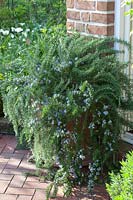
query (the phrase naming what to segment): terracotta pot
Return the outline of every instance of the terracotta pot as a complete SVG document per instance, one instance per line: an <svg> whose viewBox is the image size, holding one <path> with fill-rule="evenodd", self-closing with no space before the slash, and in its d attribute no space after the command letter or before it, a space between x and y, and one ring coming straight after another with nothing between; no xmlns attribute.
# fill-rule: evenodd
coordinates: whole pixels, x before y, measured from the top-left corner
<svg viewBox="0 0 133 200"><path fill-rule="evenodd" d="M89 122L91 120L92 116L91 113L88 117L88 113L86 116L86 113L83 113L81 117L80 117L78 121L79 121L79 123L77 127L79 136L81 135L80 142L81 140L81 148L83 148L85 153L85 159L83 161L83 166L89 166L87 165L91 162L90 153L88 150L88 148L90 145L91 141L90 136L90 132L88 127L88 123L86 124L85 124L86 122L85 121ZM74 128L76 124L75 120L71 121L70 121L67 126L67 129L71 132L73 133L74 129ZM72 144L72 145L74 149L74 144Z"/></svg>

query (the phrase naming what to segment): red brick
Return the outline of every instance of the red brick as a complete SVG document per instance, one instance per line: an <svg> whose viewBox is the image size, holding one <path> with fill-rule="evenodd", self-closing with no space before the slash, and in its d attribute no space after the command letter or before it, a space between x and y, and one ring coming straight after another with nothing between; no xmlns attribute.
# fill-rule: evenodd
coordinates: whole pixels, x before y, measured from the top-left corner
<svg viewBox="0 0 133 200"><path fill-rule="evenodd" d="M89 25L88 24L87 29L88 34L101 35L106 36L110 36L114 35L114 26L107 26L109 27L105 26L99 26L93 25Z"/></svg>
<svg viewBox="0 0 133 200"><path fill-rule="evenodd" d="M0 158L3 157L7 159L10 159L10 158L19 158L22 159L24 157L25 154L22 154L21 153L19 154L19 153L3 153L0 155ZM0 159L1 160L1 159Z"/></svg>
<svg viewBox="0 0 133 200"><path fill-rule="evenodd" d="M16 199L19 200L31 200L32 198L32 196L18 195L20 196Z"/></svg>
<svg viewBox="0 0 133 200"><path fill-rule="evenodd" d="M86 10L95 10L96 6L96 2L95 1L85 0L76 0L75 3L75 7L78 9L80 9L83 10L81 9Z"/></svg>
<svg viewBox="0 0 133 200"><path fill-rule="evenodd" d="M76 23L76 31L83 32L85 32L85 24L81 23Z"/></svg>
<svg viewBox="0 0 133 200"><path fill-rule="evenodd" d="M4 193L8 186L9 185L9 181L0 181L0 193Z"/></svg>
<svg viewBox="0 0 133 200"><path fill-rule="evenodd" d="M0 148L3 148L1 149L5 148L6 144L4 143L0 140L1 144L0 142Z"/></svg>
<svg viewBox="0 0 133 200"><path fill-rule="evenodd" d="M26 181L23 187L24 188L33 188L37 189L35 188L40 189L46 189L49 185L49 183L35 182L28 182Z"/></svg>
<svg viewBox="0 0 133 200"><path fill-rule="evenodd" d="M2 173L7 163L3 162L1 162L0 165L0 173Z"/></svg>
<svg viewBox="0 0 133 200"><path fill-rule="evenodd" d="M74 11L67 11L67 19L69 19L80 20L80 12Z"/></svg>
<svg viewBox="0 0 133 200"><path fill-rule="evenodd" d="M5 169L1 172L4 174L8 174L17 175L22 175L24 173L29 173L27 172L35 173L35 170L28 169L30 170L26 169L20 168L22 169L16 168L18 169Z"/></svg>
<svg viewBox="0 0 133 200"><path fill-rule="evenodd" d="M13 153L20 154L29 154L31 152L28 150L15 150L15 152Z"/></svg>
<svg viewBox="0 0 133 200"><path fill-rule="evenodd" d="M36 190L35 194L33 198L33 200L46 200L46 192L43 190Z"/></svg>
<svg viewBox="0 0 133 200"><path fill-rule="evenodd" d="M82 12L81 15L81 20L84 22L89 22L90 20L90 13L88 12Z"/></svg>
<svg viewBox="0 0 133 200"><path fill-rule="evenodd" d="M10 184L10 187L22 187L26 179L26 177L21 175L15 175L12 180Z"/></svg>
<svg viewBox="0 0 133 200"><path fill-rule="evenodd" d="M22 159L25 155L26 154L20 153L14 153L11 157L13 158Z"/></svg>
<svg viewBox="0 0 133 200"><path fill-rule="evenodd" d="M0 155L3 150L3 147L0 147Z"/></svg>
<svg viewBox="0 0 133 200"><path fill-rule="evenodd" d="M96 13L92 13L91 16L91 22L104 23L105 24L114 23L114 14L104 14Z"/></svg>
<svg viewBox="0 0 133 200"><path fill-rule="evenodd" d="M7 192L6 190L6 194L13 194L18 195L16 194L21 195L27 195L32 196L34 194L35 190L33 189L19 188L8 187Z"/></svg>
<svg viewBox="0 0 133 200"><path fill-rule="evenodd" d="M13 175L1 174L0 175L0 180L4 180L9 181L13 178Z"/></svg>
<svg viewBox="0 0 133 200"><path fill-rule="evenodd" d="M115 7L115 3L113 2L97 2L97 10L102 11L114 11Z"/></svg>
<svg viewBox="0 0 133 200"><path fill-rule="evenodd" d="M9 144L17 144L16 138L14 136L8 135L3 135L1 136L0 137L0 143L2 144L6 144L4 145Z"/></svg>
<svg viewBox="0 0 133 200"><path fill-rule="evenodd" d="M29 153L24 155L24 158L28 160L32 155L30 152Z"/></svg>
<svg viewBox="0 0 133 200"><path fill-rule="evenodd" d="M9 159L7 158L5 158L5 156L0 155L0 164L3 163L7 163Z"/></svg>
<svg viewBox="0 0 133 200"><path fill-rule="evenodd" d="M10 159L7 164L6 167L7 168L11 169L14 168L15 169L16 167L17 169L21 161L21 159L14 158L10 158Z"/></svg>
<svg viewBox="0 0 133 200"><path fill-rule="evenodd" d="M73 31L75 28L75 23L73 22L67 22L67 30L69 31Z"/></svg>
<svg viewBox="0 0 133 200"><path fill-rule="evenodd" d="M20 164L19 167L19 169L32 170L36 170L36 168L35 164L29 162L25 159L23 159Z"/></svg>
<svg viewBox="0 0 133 200"><path fill-rule="evenodd" d="M10 195L4 194L0 194L0 200L16 200L17 199L17 195Z"/></svg>
<svg viewBox="0 0 133 200"><path fill-rule="evenodd" d="M31 182L29 181L34 182L38 182L39 181L39 177L35 176L29 176L28 178L27 176L26 182Z"/></svg>
<svg viewBox="0 0 133 200"><path fill-rule="evenodd" d="M10 159L13 154L14 153L8 153L2 152L0 156L4 157L6 159Z"/></svg>
<svg viewBox="0 0 133 200"><path fill-rule="evenodd" d="M16 146L17 145L9 145L11 144L7 145L6 146L3 151L4 152L9 153L13 153Z"/></svg>
<svg viewBox="0 0 133 200"><path fill-rule="evenodd" d="M74 0L66 0L67 9L68 8L74 8Z"/></svg>
<svg viewBox="0 0 133 200"><path fill-rule="evenodd" d="M24 170L14 169L4 169L2 173L3 174L16 175L20 175L25 172Z"/></svg>

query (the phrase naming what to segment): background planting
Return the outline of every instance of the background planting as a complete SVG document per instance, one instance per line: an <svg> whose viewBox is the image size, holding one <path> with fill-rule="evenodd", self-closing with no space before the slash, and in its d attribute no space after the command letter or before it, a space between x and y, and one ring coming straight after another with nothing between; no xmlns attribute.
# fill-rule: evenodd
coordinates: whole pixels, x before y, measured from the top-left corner
<svg viewBox="0 0 133 200"><path fill-rule="evenodd" d="M122 117L121 112L122 108L128 109L129 105L131 110L132 95L130 88L130 81L124 73L124 68L128 65L124 63L120 63L116 55L118 53L112 47L114 40L110 38L106 39L98 39L90 37L79 37L79 35L67 36L63 30L60 26L58 28L42 29L40 34L32 39L30 43L24 43L27 47L21 48L15 59L3 64L1 82L1 88L4 105L4 112L13 124L15 132L20 137L20 141L24 137L32 151L37 165L42 167L46 167L50 169L56 164L58 167L53 176L53 183L50 187L47 194L49 198L52 187L55 195L60 184L63 184L65 196L69 195L74 184L82 185L87 179L89 191L93 188L94 184L101 175L104 176L103 172L108 171L111 167L116 162L115 158L118 148L118 143L123 123L126 123ZM88 174L84 173L83 164L85 158L90 160L89 164Z"/></svg>

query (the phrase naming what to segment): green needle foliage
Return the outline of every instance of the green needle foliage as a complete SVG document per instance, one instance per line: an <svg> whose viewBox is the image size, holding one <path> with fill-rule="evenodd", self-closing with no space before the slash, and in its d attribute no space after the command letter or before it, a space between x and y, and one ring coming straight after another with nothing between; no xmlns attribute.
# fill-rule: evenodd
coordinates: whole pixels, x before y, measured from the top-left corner
<svg viewBox="0 0 133 200"><path fill-rule="evenodd" d="M111 182L110 184L106 184L107 190L108 191L110 195L112 200L133 200L133 152L129 152L126 157L126 160L121 162L121 169L119 174L114 174L113 172L110 174Z"/></svg>
<svg viewBox="0 0 133 200"><path fill-rule="evenodd" d="M120 136L123 122L120 110L125 109L131 108L132 102L132 98L130 81L124 73L127 64L119 62L117 55L119 52L114 51L112 44L116 41L111 38L99 39L88 37L80 37L77 35L67 36L60 29L56 30L43 30L43 34L39 35L35 42L31 44L25 49L12 61L4 66L2 71L4 78L1 82L1 88L4 105L4 111L13 124L16 134L20 136L20 139L24 137L29 145L32 151L38 166L50 168L56 164L58 167L53 179L53 183L48 190L48 198L52 189L54 197L58 190L58 186L64 185L64 195L67 196L71 193L72 186L76 184L82 185L86 178L86 174L82 171L84 159L89 157L90 162L87 177L89 191L93 188L94 184L106 168L107 172L115 162L114 158L118 148L118 143Z"/></svg>

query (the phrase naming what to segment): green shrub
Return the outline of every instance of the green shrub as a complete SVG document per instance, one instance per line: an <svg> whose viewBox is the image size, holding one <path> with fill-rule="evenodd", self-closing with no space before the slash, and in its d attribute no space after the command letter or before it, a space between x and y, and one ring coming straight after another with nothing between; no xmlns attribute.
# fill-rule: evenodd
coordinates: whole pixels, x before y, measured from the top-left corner
<svg viewBox="0 0 133 200"><path fill-rule="evenodd" d="M129 153L128 153L126 157L126 160L121 162L121 164L122 166L119 174L114 174L113 172L110 174L111 182L110 184L106 184L107 190L108 191L110 195L112 200L133 200L133 151Z"/></svg>
<svg viewBox="0 0 133 200"><path fill-rule="evenodd" d="M54 182L50 189L54 186L55 191L61 183L64 187L64 196L69 195L74 184L80 185L84 182L86 174L82 172L82 162L86 156L90 156L92 161L89 165L88 187L91 189L99 176L106 167L107 171L112 165L114 160L114 156L118 149L118 142L121 132L122 123L123 121L119 110L126 105L126 110L131 99L130 81L123 71L127 64L125 63L120 63L116 55L117 52L111 47L115 39L109 38L101 39L89 37L81 37L78 35L67 36L62 30L62 26L58 28L42 29L42 33L29 45L25 48L21 49L20 53L16 55L16 59L12 60L8 63L4 64L2 70L4 78L1 84L1 88L4 105L4 111L14 126L16 134L23 138L25 137L36 159L37 165L50 168L56 163L59 167L54 177ZM124 93L125 101L122 98Z"/></svg>
<svg viewBox="0 0 133 200"><path fill-rule="evenodd" d="M12 13L12 11L5 7L1 7L0 10L0 27L2 27L4 23L5 24L8 26L10 26L12 22L13 18Z"/></svg>
<svg viewBox="0 0 133 200"><path fill-rule="evenodd" d="M35 23L42 24L48 26L56 25L60 24L64 24L65 26L66 20L66 4L65 0L40 0L29 1L25 0L21 0L7 1L5 0L5 2L4 6L0 7L0 27L5 27L5 28L13 26L19 23L28 23L26 24L33 22L35 25Z"/></svg>

